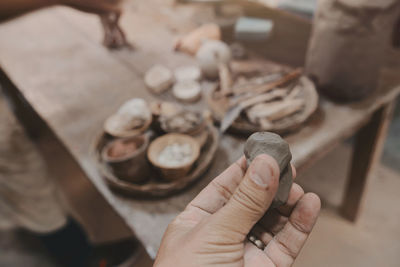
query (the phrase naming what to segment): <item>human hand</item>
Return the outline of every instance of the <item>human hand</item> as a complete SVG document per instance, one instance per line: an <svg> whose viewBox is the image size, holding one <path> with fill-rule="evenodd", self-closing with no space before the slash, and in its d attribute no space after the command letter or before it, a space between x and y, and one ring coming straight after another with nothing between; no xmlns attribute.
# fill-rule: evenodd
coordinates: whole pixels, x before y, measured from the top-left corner
<svg viewBox="0 0 400 267"><path fill-rule="evenodd" d="M54 0L59 2L59 4L66 5L85 12L94 13L100 15L101 22L104 30L104 38L103 43L106 47L111 48L132 47L127 41L125 35L123 31L119 25L119 20L122 10L121 4L123 0Z"/></svg>
<svg viewBox="0 0 400 267"><path fill-rule="evenodd" d="M167 266L179 267L184 266L244 266L248 267L257 266L291 266L302 248L316 221L320 208L320 200L314 193L305 194L301 187L294 183L290 192L287 204L277 209L267 210L276 194L279 182L279 168L276 161L268 155L259 155L251 164L246 172L246 161L243 157L227 169L200 192L198 196L188 204L185 210L172 221L165 232L154 266L160 267ZM261 250L247 239L249 232L264 243L265 247Z"/></svg>

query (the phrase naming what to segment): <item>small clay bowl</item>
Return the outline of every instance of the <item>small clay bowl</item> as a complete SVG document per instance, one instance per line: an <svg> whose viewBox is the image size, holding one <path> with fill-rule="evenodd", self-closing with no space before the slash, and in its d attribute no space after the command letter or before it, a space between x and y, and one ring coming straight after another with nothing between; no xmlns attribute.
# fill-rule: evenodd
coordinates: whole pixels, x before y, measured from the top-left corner
<svg viewBox="0 0 400 267"><path fill-rule="evenodd" d="M115 176L123 180L133 183L144 183L149 179L150 169L146 156L147 149L149 145L149 138L147 134L139 136L121 139L117 139L111 142L104 147L101 154L103 161L108 165Z"/></svg>
<svg viewBox="0 0 400 267"><path fill-rule="evenodd" d="M152 118L151 118L144 123L142 127L123 131L118 131L110 127L110 121L115 114L111 116L104 122L104 125L103 127L105 132L112 136L119 138L126 138L138 136L143 134L150 126L152 122Z"/></svg>
<svg viewBox="0 0 400 267"><path fill-rule="evenodd" d="M183 177L189 173L193 165L200 155L200 146L197 140L192 137L188 135L173 133L162 136L156 139L151 143L147 152L147 156L152 165L156 167L160 172L165 179L170 181L179 179ZM158 157L163 150L169 145L176 144L190 144L192 153L190 161L186 162L179 166L169 167L171 166L166 166L159 162Z"/></svg>
<svg viewBox="0 0 400 267"><path fill-rule="evenodd" d="M190 135L199 143L200 147L203 147L206 143L209 135L209 131L208 127L204 126L201 131L194 133L196 134L191 135L193 134Z"/></svg>

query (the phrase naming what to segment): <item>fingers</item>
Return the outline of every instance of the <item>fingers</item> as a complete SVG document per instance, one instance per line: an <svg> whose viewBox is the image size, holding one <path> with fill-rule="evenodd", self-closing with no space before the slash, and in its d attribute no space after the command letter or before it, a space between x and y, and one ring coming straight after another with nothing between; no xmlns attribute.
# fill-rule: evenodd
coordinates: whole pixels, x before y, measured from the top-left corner
<svg viewBox="0 0 400 267"><path fill-rule="evenodd" d="M296 204L299 200L304 194L303 189L299 185L294 183L292 187L286 204L282 206L277 209L269 209L259 221L258 224L262 227L267 231L275 235L278 232L283 228L287 221L292 211Z"/></svg>
<svg viewBox="0 0 400 267"><path fill-rule="evenodd" d="M292 173L293 179L295 179L297 175L297 172L295 166L292 164L290 164L292 169Z"/></svg>
<svg viewBox="0 0 400 267"><path fill-rule="evenodd" d="M282 206L278 208L278 210L283 216L287 216L288 217L291 213L296 204L301 198L304 194L304 191L301 186L295 183L293 183L292 188L291 188L287 202Z"/></svg>
<svg viewBox="0 0 400 267"><path fill-rule="evenodd" d="M227 203L243 178L246 167L246 161L244 157L242 157L229 167L222 173L208 184L189 204L186 209L195 209L200 211L204 216L213 214Z"/></svg>
<svg viewBox="0 0 400 267"><path fill-rule="evenodd" d="M196 198L191 201L187 207L188 210L193 208L197 210L205 215L209 215L214 213L227 203L243 178L245 172L247 167L246 164L246 160L244 156L243 156L230 166L222 173L213 180L196 196ZM294 178L296 176L296 172L295 167L291 165ZM291 194L292 196L293 186L289 196L288 204L290 202ZM295 203L291 206L293 207Z"/></svg>
<svg viewBox="0 0 400 267"><path fill-rule="evenodd" d="M243 266L273 266L273 264L266 254L261 250L257 248L257 247L250 243L246 243L245 246L244 251L245 249L244 258L244 262Z"/></svg>
<svg viewBox="0 0 400 267"><path fill-rule="evenodd" d="M291 266L299 253L312 229L317 219L321 204L318 196L312 193L307 193L299 200L292 213L289 218L288 222L280 232L272 239L264 250L266 253L276 266Z"/></svg>
<svg viewBox="0 0 400 267"><path fill-rule="evenodd" d="M224 231L238 241L243 241L253 226L263 215L271 204L277 190L279 181L279 168L277 162L270 155L258 155L253 161L249 167L243 179L230 199L225 206L215 213L212 223L214 223L217 228L221 227Z"/></svg>

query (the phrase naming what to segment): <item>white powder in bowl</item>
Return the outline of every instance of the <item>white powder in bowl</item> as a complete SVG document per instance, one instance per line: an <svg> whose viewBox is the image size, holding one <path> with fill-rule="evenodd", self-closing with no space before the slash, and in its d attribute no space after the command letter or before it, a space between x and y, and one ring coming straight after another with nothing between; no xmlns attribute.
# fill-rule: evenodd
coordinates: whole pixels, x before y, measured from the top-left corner
<svg viewBox="0 0 400 267"><path fill-rule="evenodd" d="M185 143L185 144L174 143L169 145L168 145L162 150L158 156L158 162L163 165L169 167L178 167L186 164L191 161L193 152L191 147L189 144Z"/></svg>

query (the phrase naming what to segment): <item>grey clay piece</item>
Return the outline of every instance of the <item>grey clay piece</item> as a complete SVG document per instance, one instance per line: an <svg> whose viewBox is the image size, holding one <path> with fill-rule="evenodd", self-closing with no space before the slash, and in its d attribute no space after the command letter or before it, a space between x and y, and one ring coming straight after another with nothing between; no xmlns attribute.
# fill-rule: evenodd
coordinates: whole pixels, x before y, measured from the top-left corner
<svg viewBox="0 0 400 267"><path fill-rule="evenodd" d="M292 169L290 165L290 162L292 158L288 143L282 139L279 135L269 132L258 132L251 135L247 140L244 149L244 153L247 160L247 166L249 166L252 160L256 157L261 154L267 154L273 157L277 162L279 166L280 170L280 178L278 191L272 203L271 208L275 208L280 206L286 203L288 198L291 187L293 182L293 178Z"/></svg>

